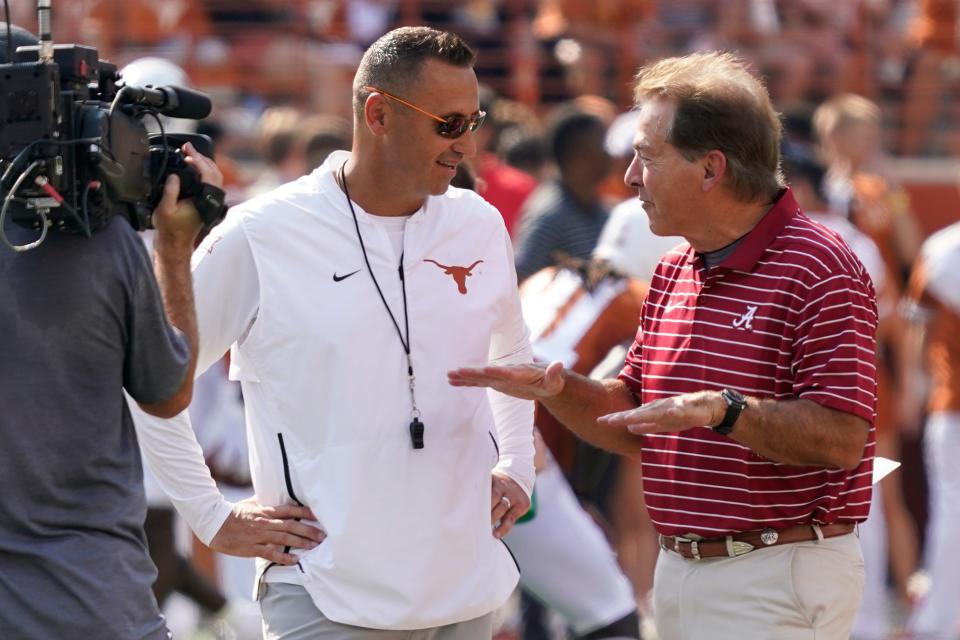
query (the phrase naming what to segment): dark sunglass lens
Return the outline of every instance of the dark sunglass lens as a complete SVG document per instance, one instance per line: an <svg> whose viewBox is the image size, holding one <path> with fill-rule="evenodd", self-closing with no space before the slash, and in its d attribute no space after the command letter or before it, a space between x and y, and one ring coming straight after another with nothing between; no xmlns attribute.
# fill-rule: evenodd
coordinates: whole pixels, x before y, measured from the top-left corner
<svg viewBox="0 0 960 640"><path fill-rule="evenodd" d="M457 116L451 116L443 123L439 124L437 129L439 134L444 137L453 138L461 137L466 130L468 125L465 118Z"/></svg>

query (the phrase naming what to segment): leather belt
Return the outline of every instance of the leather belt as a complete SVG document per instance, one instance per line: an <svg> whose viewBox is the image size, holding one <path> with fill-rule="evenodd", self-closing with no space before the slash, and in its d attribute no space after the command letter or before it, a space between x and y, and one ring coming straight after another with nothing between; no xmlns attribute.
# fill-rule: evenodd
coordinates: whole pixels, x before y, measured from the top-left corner
<svg viewBox="0 0 960 640"><path fill-rule="evenodd" d="M698 540L688 537L659 535L659 543L662 549L677 553L685 558L699 560L704 558L733 557L743 555L757 549L786 544L824 539L848 534L854 531L855 523L835 523L826 525L815 524L794 526L781 529L770 528L733 534L725 537Z"/></svg>

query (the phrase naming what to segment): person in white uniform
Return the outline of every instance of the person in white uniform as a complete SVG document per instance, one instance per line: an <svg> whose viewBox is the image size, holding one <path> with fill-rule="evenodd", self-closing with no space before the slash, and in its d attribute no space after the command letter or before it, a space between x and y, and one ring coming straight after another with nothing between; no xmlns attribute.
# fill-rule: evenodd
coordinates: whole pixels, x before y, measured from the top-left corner
<svg viewBox="0 0 960 640"><path fill-rule="evenodd" d="M199 372L231 350L231 377L240 381L245 399L254 496L261 505L304 505L327 536L318 546L279 555L288 567L260 561L256 587L268 639L335 638L487 639L492 636L493 612L506 601L518 582L518 568L500 539L528 509L533 483L533 403L478 389L456 389L447 384L446 371L464 363L530 363L532 356L520 307L510 240L498 211L472 192L448 187L460 162L477 151L473 133L482 122L472 52L458 36L424 27L404 27L382 36L364 54L353 83L354 137L352 152L336 152L315 172L234 208L195 251L193 267L200 337ZM187 457L189 420L181 414L164 430L166 440L146 438L143 445L159 480L202 541L211 539L232 508L212 486L197 456Z"/></svg>

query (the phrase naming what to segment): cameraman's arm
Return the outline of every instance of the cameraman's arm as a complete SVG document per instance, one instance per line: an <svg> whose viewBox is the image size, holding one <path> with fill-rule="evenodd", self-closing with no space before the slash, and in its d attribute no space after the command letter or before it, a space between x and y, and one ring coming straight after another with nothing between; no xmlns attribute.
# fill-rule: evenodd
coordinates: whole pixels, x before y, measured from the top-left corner
<svg viewBox="0 0 960 640"><path fill-rule="evenodd" d="M197 360L198 343L197 322L194 304L190 267L194 244L202 223L192 203L186 200L177 202L181 182L176 175L170 175L165 183L163 196L153 215L153 221L156 231L154 244L155 256L155 273L167 318L172 325L181 331L189 347L190 359L180 386L170 398L154 403L141 403L140 407L146 412L157 417L170 418L185 410L190 403ZM223 176L212 160L204 157L188 146L186 150L188 162L198 170L204 182L217 186L222 186Z"/></svg>

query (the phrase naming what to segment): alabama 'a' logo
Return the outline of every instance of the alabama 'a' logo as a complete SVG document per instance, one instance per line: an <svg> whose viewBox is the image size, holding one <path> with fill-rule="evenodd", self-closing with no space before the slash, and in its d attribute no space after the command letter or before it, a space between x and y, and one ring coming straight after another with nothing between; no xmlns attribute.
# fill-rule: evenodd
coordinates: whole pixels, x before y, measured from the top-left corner
<svg viewBox="0 0 960 640"><path fill-rule="evenodd" d="M429 262L444 270L444 273L452 277L458 288L460 294L467 294L466 279L471 276L474 268L484 260L477 260L468 267L458 266L448 266L431 259L425 259L424 262Z"/></svg>

